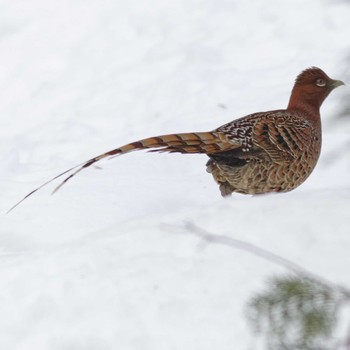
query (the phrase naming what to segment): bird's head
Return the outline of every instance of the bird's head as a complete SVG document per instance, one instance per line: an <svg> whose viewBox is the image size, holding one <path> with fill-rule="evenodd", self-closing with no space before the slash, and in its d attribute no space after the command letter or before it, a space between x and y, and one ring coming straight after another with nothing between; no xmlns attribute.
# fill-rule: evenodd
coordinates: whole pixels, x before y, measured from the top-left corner
<svg viewBox="0 0 350 350"><path fill-rule="evenodd" d="M320 68L314 67L303 70L297 77L291 94L288 109L302 109L316 112L319 116L319 110L323 102L333 89L345 84L341 81L332 79L323 71Z"/></svg>

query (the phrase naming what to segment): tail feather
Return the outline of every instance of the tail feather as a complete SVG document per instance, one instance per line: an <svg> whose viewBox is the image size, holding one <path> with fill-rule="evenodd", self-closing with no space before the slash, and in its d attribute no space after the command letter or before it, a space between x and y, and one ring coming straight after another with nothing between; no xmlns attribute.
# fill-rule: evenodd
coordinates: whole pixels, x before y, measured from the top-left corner
<svg viewBox="0 0 350 350"><path fill-rule="evenodd" d="M86 168L103 159L110 158L128 153L133 151L149 149L152 152L165 152L174 153L176 152L185 154L198 153L211 154L234 148L238 146L228 142L222 134L215 132L209 132L187 133L163 135L162 136L152 137L133 142L90 159L59 174L46 182L29 193L21 200L11 207L8 212L10 212L25 200L39 190L58 178L71 172L73 172L68 176L56 187L52 193L57 191L66 183L81 171Z"/></svg>

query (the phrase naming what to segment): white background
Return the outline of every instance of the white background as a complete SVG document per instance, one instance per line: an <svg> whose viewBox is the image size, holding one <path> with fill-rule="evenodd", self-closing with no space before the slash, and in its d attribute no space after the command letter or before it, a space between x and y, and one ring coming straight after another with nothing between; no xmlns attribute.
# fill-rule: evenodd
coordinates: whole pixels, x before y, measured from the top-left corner
<svg viewBox="0 0 350 350"><path fill-rule="evenodd" d="M319 66L333 78L345 80L348 66L350 27L350 3L345 1L297 0L275 1L183 0L59 0L0 0L0 349L105 350L109 349L172 350L252 349L261 346L244 318L245 302L265 285L266 278L286 271L245 252L203 242L180 228L189 221L212 232L247 241L292 260L332 281L349 286L350 234L349 121L344 119L336 123L336 116L348 87L335 90L322 106L323 148L318 166L306 183L291 193L256 197L236 195L226 200L222 199L217 186L205 169L206 157L202 155L178 155L135 153L99 164L104 170L91 168L81 173L53 196L49 195L54 185L43 189L6 216L6 211L27 193L58 173L93 156L144 137L175 132L206 131L249 113L286 107L295 76L308 66Z"/></svg>

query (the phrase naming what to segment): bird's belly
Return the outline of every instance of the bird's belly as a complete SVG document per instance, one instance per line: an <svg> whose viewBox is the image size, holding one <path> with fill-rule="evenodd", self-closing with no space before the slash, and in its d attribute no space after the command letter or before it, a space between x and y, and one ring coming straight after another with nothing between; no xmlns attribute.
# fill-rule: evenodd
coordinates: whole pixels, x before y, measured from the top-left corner
<svg viewBox="0 0 350 350"><path fill-rule="evenodd" d="M231 166L224 163L208 162L208 171L212 173L213 177L220 186L220 189L223 196L229 195L233 192L248 194L261 194L271 192L287 192L293 190L304 182L312 172L317 162L317 158L311 157L305 155L299 159L279 164L274 163L267 159L252 159L243 166L237 167Z"/></svg>
<svg viewBox="0 0 350 350"><path fill-rule="evenodd" d="M242 176L240 180L237 184L237 192L251 194L255 194L271 192L286 192L294 189L303 183L311 173L314 167L308 162L293 162L286 164L280 164L278 165L264 162L256 164L250 163L242 171Z"/></svg>

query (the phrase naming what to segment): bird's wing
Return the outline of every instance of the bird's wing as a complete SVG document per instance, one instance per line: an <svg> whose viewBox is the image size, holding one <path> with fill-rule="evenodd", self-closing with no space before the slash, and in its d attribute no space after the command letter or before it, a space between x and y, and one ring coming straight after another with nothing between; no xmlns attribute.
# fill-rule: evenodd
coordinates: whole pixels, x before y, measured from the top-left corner
<svg viewBox="0 0 350 350"><path fill-rule="evenodd" d="M255 146L264 150L271 158L274 162L279 163L295 159L302 153L306 151L310 147L313 140L313 129L311 123L295 116L284 113L282 114L277 114L267 115L255 123L253 130L253 142Z"/></svg>

